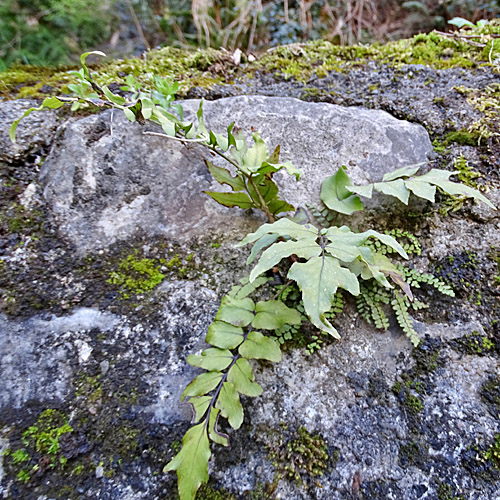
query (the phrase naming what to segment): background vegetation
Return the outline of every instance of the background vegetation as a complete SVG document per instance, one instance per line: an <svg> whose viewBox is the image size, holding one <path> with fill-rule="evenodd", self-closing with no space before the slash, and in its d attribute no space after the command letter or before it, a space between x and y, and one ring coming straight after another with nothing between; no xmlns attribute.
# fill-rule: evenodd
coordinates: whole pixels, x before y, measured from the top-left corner
<svg viewBox="0 0 500 500"><path fill-rule="evenodd" d="M479 2L468 0L431 0L413 1L391 0L380 2L373 0L101 0L3 0L0 4L0 71L14 64L57 65L75 62L81 52L92 49L101 49L114 56L137 55L143 51L160 45L225 47L230 50L260 51L273 46L321 38L340 44L364 43L402 38L434 29L446 29L447 21L457 16L474 21L496 17L500 14L499 0Z"/></svg>

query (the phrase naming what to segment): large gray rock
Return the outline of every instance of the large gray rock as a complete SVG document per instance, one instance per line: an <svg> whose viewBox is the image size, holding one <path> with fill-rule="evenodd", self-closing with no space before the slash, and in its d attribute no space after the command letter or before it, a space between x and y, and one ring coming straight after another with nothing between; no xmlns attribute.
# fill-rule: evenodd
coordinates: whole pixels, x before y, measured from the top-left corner
<svg viewBox="0 0 500 500"><path fill-rule="evenodd" d="M163 235L180 240L202 233L239 231L240 235L251 226L251 218L237 216L238 212L225 209L203 194L203 190L221 188L211 178L203 162L205 152L200 147L145 135L140 125L129 123L121 113L108 112L70 122L43 167L41 178L45 197L56 215L60 230L82 251L98 248L129 237L140 230L148 235ZM252 128L259 131L271 149L281 144L282 160L290 160L304 171L303 179L298 183L283 174L278 177L283 197L296 205L318 202L321 181L342 165L347 165L355 182L368 182L381 179L384 173L402 166L425 161L432 150L427 133L421 126L395 119L385 112L354 108L345 108L325 103L308 103L289 98L237 97L205 103L207 124L216 131L224 131L232 120L249 135ZM199 101L187 101L186 111L197 109Z"/></svg>
<svg viewBox="0 0 500 500"><path fill-rule="evenodd" d="M254 128L259 133L271 150L280 144L282 161L290 161L303 171L303 178L297 184L283 172L278 174L283 198L298 206L319 202L320 184L325 177L333 174L342 165L347 166L347 171L354 183L361 184L380 181L385 173L404 166L427 161L434 153L428 134L422 126L399 120L384 111L353 107L346 107L323 103L310 103L291 98L273 98L258 96L241 96L204 103L205 116L209 127L217 131L224 131L231 122L247 133ZM193 104L187 101L186 108L192 108Z"/></svg>
<svg viewBox="0 0 500 500"><path fill-rule="evenodd" d="M57 115L53 110L46 110L41 113L33 113L21 121L17 129L16 136L16 143L12 143L9 136L9 132L12 122L16 119L21 117L26 110L33 107L39 107L39 102L32 100L20 100L16 101L9 101L0 103L0 160L9 163L16 162L30 154L37 153L41 148L46 147L50 144L56 132L59 122Z"/></svg>
<svg viewBox="0 0 500 500"><path fill-rule="evenodd" d="M252 400L244 399L246 421L252 425L231 433L231 448L226 452L216 445L210 467L212 477L233 493L240 494L259 483L272 482L275 470L265 452L273 434L279 435L281 421L292 429L303 425L310 433L320 433L328 444L330 453L338 452L338 461L329 465L319 482L308 482L307 487L285 480L279 481L275 498L294 500L320 499L343 500L351 495L353 478L360 470L364 491L376 500L391 498L420 499L422 489L433 493L441 481L454 485L471 500L497 499L500 491L494 482L483 482L467 472L462 463L467 457L467 448L491 442L500 425L480 396L483 382L499 372L499 356L471 356L461 354L451 348L454 340L474 330L483 333L479 323L417 325L421 335L428 335L418 368L409 341L395 328L384 334L353 321L342 324L343 342L324 347L317 355L307 356L301 349L291 352L278 364L254 365L257 380L264 388L263 396ZM198 372L185 363L185 355L202 350L205 331L218 306L214 292L189 282L169 282L156 289L154 303L164 303L157 310L155 324L133 322L124 317L82 308L60 318L33 318L25 322L2 321L2 332L10 332L3 341L0 371L5 388L0 401L0 410L5 413L37 402L38 407L62 407L73 414L75 432L80 432L82 414L105 420L117 410L114 426L124 425L122 414L132 415L133 426L142 421L142 441L161 447L179 437L178 428L185 429L190 418L189 408L179 402L182 389ZM152 475L147 455L134 465L133 474L110 481L87 483L86 496L121 498L153 498L161 486L164 495L173 495L175 484ZM124 383L139 388L139 399L133 402L121 401L121 409L115 410L112 392L96 397L82 390L82 381L94 381L93 391L112 386L117 393ZM397 381L422 403L418 412L394 388ZM100 460L100 444L89 434L95 459ZM408 449L422 449L422 456L408 457ZM153 439L160 434L162 445Z"/></svg>
<svg viewBox="0 0 500 500"><path fill-rule="evenodd" d="M161 472L189 424L191 410L178 402L183 389L198 371L185 363L186 355L201 351L206 331L216 312L220 297L217 282L234 283L244 260L242 253L231 259L228 243L184 247L195 253L194 262L213 250L218 270L202 268L192 281L168 278L151 293L134 296L126 304L110 284L103 285L124 255L132 255L129 243L142 252L154 242L131 238L139 234L180 240L218 232L238 237L261 221L246 213L222 208L200 192L215 187L202 161L202 149L143 135L140 125L127 123L118 113L106 113L69 121L44 165L41 183L59 233L83 253L124 241L122 256L104 249L76 261L74 269L67 262L74 249L53 235L41 232L25 238L21 245L2 241L0 277L7 284L5 269L24 283L31 280L41 295L48 293L45 276L38 268L46 266L68 290L64 306L69 309L79 294L89 294L98 305L70 310L56 318L49 309L30 317L0 317L0 380L4 381L0 402L0 448L19 449L23 432L49 407L65 412L75 430L63 445L69 459L67 467L46 470L25 485L18 482L10 457L0 455L0 491L6 498L57 498L63 486L76 498L144 499L173 497L176 488L174 475ZM469 315L471 303L460 297L449 309L460 310L467 321L454 324L416 324L424 345L417 351L395 325L383 334L363 322L350 306L336 321L343 339L340 344L327 343L315 356L307 356L300 348L285 354L281 364L254 363L257 380L264 386L264 395L253 400L244 397L245 423L241 430L232 432L229 451L216 446L209 466L213 479L237 495L273 479L274 470L267 448L275 437L279 443L284 422L292 435L298 425L323 436L335 461L330 461L320 484L308 477L303 485L281 480L275 495L289 500L357 498L353 478L361 478L361 497L372 500L438 498L440 483L450 486L450 494L474 500L497 500L500 495L495 469L484 464L484 453L500 429L497 406L484 396L485 382L499 376L498 346L480 352L459 348L474 330L481 340L487 320L484 307ZM345 163L356 183L376 181L388 170L425 160L432 147L424 128L397 120L383 112L302 102L286 98L242 97L204 103L208 125L221 132L232 121L248 132L253 126L272 147L281 143L283 160L290 159L305 172L300 184L282 174L279 179L284 195L297 205L317 201L321 180ZM498 221L485 211L474 224L465 219L436 217L421 229L437 259L467 247L486 257L490 245L498 245ZM34 307L59 301L57 293L48 303L33 299ZM166 256L164 248L149 255L156 260ZM199 103L193 100L184 104L192 113ZM438 298L432 294L433 309L440 309ZM91 286L105 290L92 296ZM81 477L74 472L83 465ZM2 483L2 469L8 476Z"/></svg>

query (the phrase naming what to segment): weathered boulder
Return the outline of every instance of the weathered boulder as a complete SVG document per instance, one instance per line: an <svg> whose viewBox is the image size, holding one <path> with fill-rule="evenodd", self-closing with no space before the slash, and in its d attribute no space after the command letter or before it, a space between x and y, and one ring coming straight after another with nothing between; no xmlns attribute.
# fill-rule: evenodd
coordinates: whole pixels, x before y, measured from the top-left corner
<svg viewBox="0 0 500 500"><path fill-rule="evenodd" d="M200 148L143 135L140 125L128 123L119 113L107 113L69 120L55 140L53 115L33 115L50 121L39 127L35 138L16 150L0 142L0 160L10 164L9 176L9 200L0 200L0 380L4 381L0 402L0 448L10 451L0 459L0 490L6 498L83 498L130 499L175 498L175 476L161 473L189 425L190 409L178 401L184 387L198 372L184 362L187 355L201 351L206 330L215 315L221 295L242 274L247 249L232 250L233 242L263 221L244 211L224 209L200 192L217 187L208 175ZM323 347L310 357L301 348L289 349L280 365L254 362L256 377L265 393L255 400L244 399L245 423L240 431L230 431L231 448L216 447L209 465L213 483L240 498L266 498L266 482L274 497L292 500L364 498L372 500L458 498L488 500L500 498L499 465L492 454L500 428L500 344L498 340L498 218L494 212L472 208L448 217L436 212L411 219L425 245L423 258L414 265L444 275L456 289L457 298L446 300L428 289L429 313L420 313L416 327L424 343L415 350L393 321L385 334L366 324L350 302L335 322L343 338L340 344L324 338ZM388 170L426 160L433 150L424 127L399 120L381 111L304 102L288 98L239 97L204 103L207 125L222 132L232 120L248 133L255 127L271 147L281 144L282 160L291 160L305 172L300 184L282 174L278 180L285 198L296 204L317 203L320 181L344 163L355 182L377 181ZM66 420L73 429L59 436L57 453L41 453L28 438L52 415L56 432ZM27 173L26 155L42 151L52 145L38 185ZM31 104L1 104L8 122ZM159 278L161 285L143 290L139 279ZM381 227L398 227L391 215L379 214ZM200 101L186 101L186 111L193 113ZM322 460L317 442L324 443L329 459ZM498 200L498 186L491 181L491 199ZM292 465L299 479L286 477ZM301 346L312 340L304 333ZM21 171L15 179L13 164Z"/></svg>
<svg viewBox="0 0 500 500"><path fill-rule="evenodd" d="M200 147L144 135L141 125L129 123L120 112L102 114L70 121L44 164L41 177L45 197L55 214L61 231L82 251L99 248L131 236L139 230L150 236L158 234L181 240L211 231L227 233L233 228L248 232L250 219L240 211L224 209L203 194L202 190L221 189L212 180L203 162L204 152ZM204 103L207 125L216 131L223 132L232 121L249 135L252 129L258 130L271 149L281 145L281 159L291 161L304 172L300 183L280 172L279 181L283 198L298 206L318 203L321 181L342 165L347 165L355 183L377 182L387 172L403 166L426 161L433 150L428 136L423 127L399 120L382 111L343 107L322 103L307 103L296 99L241 96ZM188 112L196 109L200 101L186 101L185 106Z"/></svg>
<svg viewBox="0 0 500 500"><path fill-rule="evenodd" d="M51 143L59 124L58 115L53 111L49 110L43 113L35 113L22 120L17 129L16 136L16 144L12 143L9 137L9 132L12 122L19 117L30 108L39 106L39 102L32 100L20 100L1 103L0 110L0 161L11 163L17 160L25 159L28 154L39 153L42 148L47 146Z"/></svg>

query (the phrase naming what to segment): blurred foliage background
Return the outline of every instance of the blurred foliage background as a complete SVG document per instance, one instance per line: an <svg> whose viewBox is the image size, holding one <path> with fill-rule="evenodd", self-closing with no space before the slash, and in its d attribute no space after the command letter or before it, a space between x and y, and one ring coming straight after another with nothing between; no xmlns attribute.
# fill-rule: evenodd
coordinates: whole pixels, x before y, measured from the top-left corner
<svg viewBox="0 0 500 500"><path fill-rule="evenodd" d="M440 0L407 1L397 0L378 1L372 0L99 0L2 0L0 4L0 72L15 64L46 65L63 65L73 63L82 51L101 49L116 57L139 54L144 50L163 45L182 46L222 47L257 52L273 46L321 38L337 44L363 43L393 40L436 29L446 30L448 20L458 16L473 21L498 17L500 10L500 1Z"/></svg>

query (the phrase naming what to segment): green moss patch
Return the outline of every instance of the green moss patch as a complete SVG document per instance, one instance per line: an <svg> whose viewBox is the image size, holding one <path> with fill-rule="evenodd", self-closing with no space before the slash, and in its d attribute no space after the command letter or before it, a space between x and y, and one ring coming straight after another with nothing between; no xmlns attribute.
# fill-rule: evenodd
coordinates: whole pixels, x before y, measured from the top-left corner
<svg viewBox="0 0 500 500"><path fill-rule="evenodd" d="M476 144L480 144L485 142L491 138L500 136L500 107L499 103L500 95L500 83L492 83L484 88L467 88L463 86L453 88L458 92L466 97L468 104L482 113L482 117L468 128L467 132L476 138Z"/></svg>
<svg viewBox="0 0 500 500"><path fill-rule="evenodd" d="M20 447L9 449L5 454L5 459L7 471L15 476L17 480L23 483L27 483L34 477L39 475L48 469L63 469L69 459L62 449L61 442L73 432L73 428L69 424L68 417L58 410L48 409L42 412L35 423L22 432Z"/></svg>
<svg viewBox="0 0 500 500"><path fill-rule="evenodd" d="M425 445L416 441L409 441L409 442L400 446L399 451L399 463L403 468L407 468L411 466L415 466L421 468L425 468L426 464L428 461L428 447Z"/></svg>
<svg viewBox="0 0 500 500"><path fill-rule="evenodd" d="M476 331L450 342L450 346L458 352L462 352L466 354L484 356L494 354L498 349L497 343L493 339Z"/></svg>
<svg viewBox="0 0 500 500"><path fill-rule="evenodd" d="M437 481L437 488L438 500L466 500L463 496L457 494L455 489L447 483Z"/></svg>
<svg viewBox="0 0 500 500"><path fill-rule="evenodd" d="M152 74L172 77L181 84L181 95L193 87L209 88L222 81L231 81L231 76L235 68L227 52L212 49L198 50L186 50L168 47L148 52L144 58L132 58L112 60L103 59L95 60L94 64L90 66L95 81L100 85L124 82L127 75L133 75L136 81L148 89L152 85ZM80 67L62 68L45 68L22 66L13 68L0 74L0 96L7 98L36 97L40 98L46 97L48 93L54 95L69 93L69 84L74 84L78 81L72 73Z"/></svg>
<svg viewBox="0 0 500 500"><path fill-rule="evenodd" d="M434 32L427 34L418 34L412 38L380 45L337 46L329 42L321 41L285 46L270 50L253 65L282 76L286 79L292 78L306 83L311 77L324 77L331 71L344 71L352 67L362 65L369 61L374 61L398 68L410 64L421 64L437 69L442 69L458 67L469 68L490 64L488 55L483 48L469 44L465 38L452 38ZM491 49L492 38L488 35L500 33L500 23L495 21L477 30L478 34L483 34Z"/></svg>
<svg viewBox="0 0 500 500"><path fill-rule="evenodd" d="M469 44L467 38L445 36L435 32L417 35L412 38L383 44L340 46L327 41L314 41L302 44L293 44L270 49L255 61L248 64L244 55L241 65L236 66L229 52L213 49L189 50L167 47L147 52L143 58L129 58L112 61L102 60L92 68L96 82L101 85L123 82L126 76L130 74L145 87L151 86L151 74L170 76L181 83L180 95L184 95L192 88L211 89L217 84L231 84L238 78L250 78L259 73L272 73L280 78L306 82L312 77L323 78L333 71L344 71L371 61L397 68L407 65L421 64L437 69L456 68L468 68L490 65L491 34L500 34L500 22L495 20L475 30L475 34L482 36L484 47ZM77 81L70 71L78 68L45 68L18 66L0 74L0 94L5 98L34 97L44 97L48 94L68 93L68 85ZM494 55L500 49L496 40L493 50Z"/></svg>
<svg viewBox="0 0 500 500"><path fill-rule="evenodd" d="M444 139L443 143L446 147L454 143L461 145L476 146L479 140L479 134L470 132L466 130L460 130L458 131L454 131L447 134Z"/></svg>
<svg viewBox="0 0 500 500"><path fill-rule="evenodd" d="M226 490L222 489L217 489L216 487L209 484L201 486L196 495L196 500L236 500L235 496Z"/></svg>
<svg viewBox="0 0 500 500"><path fill-rule="evenodd" d="M156 262L152 259L145 258L141 259L138 258L138 253L137 251L121 260L116 271L112 271L107 282L118 287L123 298L127 299L134 295L143 294L152 290L162 282L165 277L160 271L161 264Z"/></svg>
<svg viewBox="0 0 500 500"><path fill-rule="evenodd" d="M494 437L493 442L484 453L484 459L492 462L493 466L500 470L500 433Z"/></svg>
<svg viewBox="0 0 500 500"><path fill-rule="evenodd" d="M500 419L500 376L490 376L482 385L480 392L481 398L483 402L487 404L489 408L492 415Z"/></svg>
<svg viewBox="0 0 500 500"><path fill-rule="evenodd" d="M335 466L338 456L338 452L335 452L330 456L328 452L328 447L326 441L319 435L314 435L310 433L302 426L295 431L290 431L286 426L282 426L281 430L274 431L269 433L270 440L267 446L269 451L269 456L279 476L290 480L294 480L297 484L305 484L309 483L310 479L322 476L329 466Z"/></svg>

